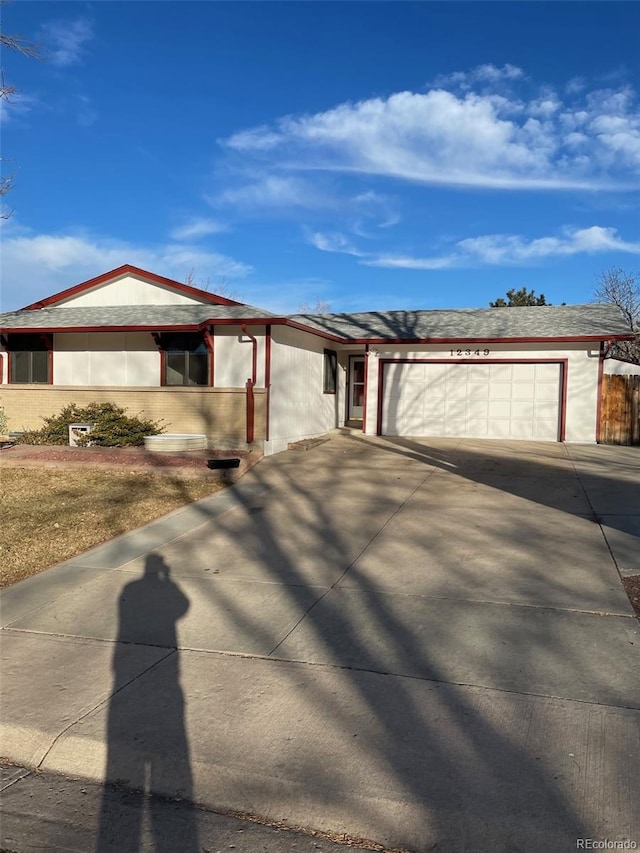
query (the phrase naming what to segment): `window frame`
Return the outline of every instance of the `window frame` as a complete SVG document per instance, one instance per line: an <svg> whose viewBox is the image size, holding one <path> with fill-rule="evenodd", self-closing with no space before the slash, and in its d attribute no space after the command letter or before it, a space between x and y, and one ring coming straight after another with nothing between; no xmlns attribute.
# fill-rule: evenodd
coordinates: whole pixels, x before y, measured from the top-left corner
<svg viewBox="0 0 640 853"><path fill-rule="evenodd" d="M338 375L337 351L324 348L323 352L323 394L336 395L338 383L337 381Z"/></svg>
<svg viewBox="0 0 640 853"><path fill-rule="evenodd" d="M168 333L160 333L159 340L159 346L162 358L161 381L161 386L174 388L187 387L205 388L210 386L212 369L210 351L204 334L196 332L188 332ZM190 381L192 373L190 362L194 356L199 360L204 359L204 381L200 382ZM181 356L183 364L180 368L168 363L172 356ZM175 382L169 381L170 370L173 374L178 373L182 378L182 382ZM176 341L181 342L183 346L177 346ZM188 343L192 343L191 347L185 346Z"/></svg>
<svg viewBox="0 0 640 853"><path fill-rule="evenodd" d="M33 333L17 334L7 334L5 349L8 357L7 384L16 385L49 385L53 383L53 340L51 334L37 334ZM36 353L44 356L44 379L34 379L34 357ZM27 356L26 362L27 366L27 379L16 379L16 370L18 366L18 354ZM36 370L41 370L43 364L36 365Z"/></svg>

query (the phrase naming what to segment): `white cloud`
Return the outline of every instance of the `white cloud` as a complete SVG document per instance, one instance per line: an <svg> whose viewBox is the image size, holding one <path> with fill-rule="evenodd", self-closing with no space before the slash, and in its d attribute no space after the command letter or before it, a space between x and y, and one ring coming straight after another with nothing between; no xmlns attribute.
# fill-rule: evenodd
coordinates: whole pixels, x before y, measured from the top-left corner
<svg viewBox="0 0 640 853"><path fill-rule="evenodd" d="M243 130L224 141L227 147L242 154L249 165L252 157L280 173L272 179L287 188L286 170L325 171L383 176L421 184L500 189L573 190L613 189L624 190L640 187L640 113L635 92L628 88L586 91L570 85L562 95L547 87L540 87L528 97L514 95L511 88L531 88L522 71L514 66L496 67L490 64L448 78L450 88L432 88L424 93L406 91L354 103L346 102L319 114L284 117L272 125ZM578 151L574 132L582 134ZM286 198L287 193L280 191L275 197Z"/></svg>
<svg viewBox="0 0 640 853"><path fill-rule="evenodd" d="M238 187L228 189L215 196L207 196L206 199L212 206L231 205L251 211L257 208L272 207L279 208L294 207L313 208L325 206L329 203L328 199L307 181L300 178L277 175L273 174L265 176Z"/></svg>
<svg viewBox="0 0 640 853"><path fill-rule="evenodd" d="M93 38L93 27L92 22L84 18L80 18L73 21L64 20L52 21L43 25L39 36L44 43L47 53L47 58L54 66L65 67L80 63L84 57L86 44Z"/></svg>
<svg viewBox="0 0 640 853"><path fill-rule="evenodd" d="M181 226L174 228L171 232L171 238L177 240L195 240L202 237L214 234L222 233L228 230L225 224L213 219L198 217L190 220Z"/></svg>
<svg viewBox="0 0 640 853"><path fill-rule="evenodd" d="M532 239L517 235L494 234L468 238L457 241L446 254L427 257L419 257L403 254L365 252L352 245L344 235L316 233L310 236L310 243L322 251L352 255L360 259L359 263L367 266L402 269L431 270L459 267L500 266L518 266L536 263L550 258L586 254L613 252L640 254L640 242L624 241L613 227L592 226L587 228L566 228L557 236L548 236Z"/></svg>
<svg viewBox="0 0 640 853"><path fill-rule="evenodd" d="M316 248L325 252L349 254L358 257L365 257L365 253L359 251L354 247L346 236L338 232L330 233L315 232L308 235L309 242Z"/></svg>
<svg viewBox="0 0 640 853"><path fill-rule="evenodd" d="M544 237L529 240L520 236L506 235L489 235L461 240L456 247L459 258L466 256L477 259L480 263L493 265L510 264L519 264L554 257L615 251L636 254L640 254L640 244L622 240L617 234L616 229L596 226L582 229L565 229L561 236Z"/></svg>
<svg viewBox="0 0 640 853"><path fill-rule="evenodd" d="M575 94L583 91L587 86L587 84L584 77L580 76L576 76L568 81L565 87L565 91L569 94Z"/></svg>
<svg viewBox="0 0 640 853"><path fill-rule="evenodd" d="M444 269L455 265L454 259L449 257L419 258L409 256L397 255L383 255L370 258L361 262L363 265L377 267L420 270L431 270Z"/></svg>
<svg viewBox="0 0 640 853"><path fill-rule="evenodd" d="M397 200L387 195L369 190L352 197L351 202L358 218L354 224L354 232L362 236L370 236L363 231L361 220L373 221L378 228L388 228L399 223L401 218L397 210Z"/></svg>
<svg viewBox="0 0 640 853"><path fill-rule="evenodd" d="M9 97L0 99L0 124L5 124L30 112L38 102L36 97L15 90Z"/></svg>
<svg viewBox="0 0 640 853"><path fill-rule="evenodd" d="M2 274L4 283L4 310L11 310L127 263L182 281L190 270L196 268L203 278L220 279L235 279L245 277L252 269L249 265L224 255L175 242L164 245L141 246L105 237L95 237L82 234L34 234L11 223L4 229L7 233L3 236Z"/></svg>
<svg viewBox="0 0 640 853"><path fill-rule="evenodd" d="M507 63L501 68L489 63L478 66L466 72L454 72L450 74L438 76L433 82L433 88L445 88L456 87L464 90L480 83L496 84L504 81L509 82L522 79L526 76L521 68Z"/></svg>

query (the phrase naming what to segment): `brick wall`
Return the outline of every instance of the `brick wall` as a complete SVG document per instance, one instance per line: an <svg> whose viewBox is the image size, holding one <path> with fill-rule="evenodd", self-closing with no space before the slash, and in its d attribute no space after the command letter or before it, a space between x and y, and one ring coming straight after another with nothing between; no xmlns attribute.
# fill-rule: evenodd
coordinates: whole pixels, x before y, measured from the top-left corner
<svg viewBox="0 0 640 853"><path fill-rule="evenodd" d="M135 388L107 387L84 389L75 387L20 385L1 385L0 390L0 405L5 411L9 430L36 429L42 426L42 417L58 413L65 406L71 403L83 406L93 402L111 402L126 409L127 413L165 422L167 433L203 433L213 439L246 440L246 397L244 389L204 388L139 387ZM265 435L266 392L255 389L255 439L262 440Z"/></svg>

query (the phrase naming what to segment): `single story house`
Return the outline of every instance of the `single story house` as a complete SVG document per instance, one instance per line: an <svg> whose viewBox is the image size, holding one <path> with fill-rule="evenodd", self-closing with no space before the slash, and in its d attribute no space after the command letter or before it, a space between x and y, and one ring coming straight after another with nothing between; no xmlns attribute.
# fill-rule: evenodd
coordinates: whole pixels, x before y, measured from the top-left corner
<svg viewBox="0 0 640 853"><path fill-rule="evenodd" d="M171 433L206 433L212 446L259 442L267 455L287 448L289 442L318 436L345 424L359 428L367 435L438 436L584 442L598 441L601 378L605 357L613 342L632 339L617 308L602 304L475 309L397 311L281 316L126 265L14 311L0 314L0 401L12 430L40 427L42 416L55 413L70 402L110 401L151 418L163 420Z"/></svg>

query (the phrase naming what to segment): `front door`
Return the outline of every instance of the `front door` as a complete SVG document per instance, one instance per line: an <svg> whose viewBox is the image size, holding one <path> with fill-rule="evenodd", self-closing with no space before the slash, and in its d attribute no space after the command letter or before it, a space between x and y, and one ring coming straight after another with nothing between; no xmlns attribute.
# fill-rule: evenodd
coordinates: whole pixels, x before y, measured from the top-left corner
<svg viewBox="0 0 640 853"><path fill-rule="evenodd" d="M364 399L365 391L365 360L363 356L349 356L348 408L347 415L348 420L362 420L363 416Z"/></svg>

